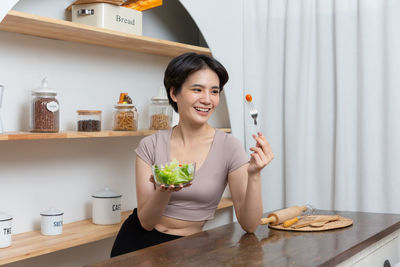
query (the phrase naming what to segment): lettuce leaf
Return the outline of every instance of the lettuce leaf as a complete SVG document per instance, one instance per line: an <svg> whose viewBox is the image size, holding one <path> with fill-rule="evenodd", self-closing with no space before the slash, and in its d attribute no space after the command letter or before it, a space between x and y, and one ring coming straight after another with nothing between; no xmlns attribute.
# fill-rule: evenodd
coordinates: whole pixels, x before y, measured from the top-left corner
<svg viewBox="0 0 400 267"><path fill-rule="evenodd" d="M175 159L168 165L167 163L164 167L162 164L159 168L158 164L154 166L155 179L161 184L174 185L184 184L190 182L193 178L194 168L193 170L193 165L187 164L181 164Z"/></svg>

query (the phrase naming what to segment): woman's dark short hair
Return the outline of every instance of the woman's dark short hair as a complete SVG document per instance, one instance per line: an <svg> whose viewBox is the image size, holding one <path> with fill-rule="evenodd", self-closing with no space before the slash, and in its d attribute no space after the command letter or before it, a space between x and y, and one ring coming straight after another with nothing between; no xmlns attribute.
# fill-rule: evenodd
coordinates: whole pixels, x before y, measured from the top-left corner
<svg viewBox="0 0 400 267"><path fill-rule="evenodd" d="M224 84L225 85L229 78L229 76L224 66L219 62L215 59L207 55L202 54L190 53L185 53L171 60L167 67L165 71L164 80L164 85L166 89L168 98L170 104L176 112L178 112L178 108L176 103L171 99L170 93L172 87L176 96L180 93L183 82L184 83L188 76L197 71L206 68L208 68L215 72L219 78L220 93L223 89Z"/></svg>

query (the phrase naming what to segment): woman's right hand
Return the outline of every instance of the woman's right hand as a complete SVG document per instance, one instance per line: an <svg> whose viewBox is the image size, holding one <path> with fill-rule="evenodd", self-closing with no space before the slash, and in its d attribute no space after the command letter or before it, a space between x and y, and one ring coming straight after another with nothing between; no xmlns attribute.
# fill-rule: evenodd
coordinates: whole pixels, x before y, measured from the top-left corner
<svg viewBox="0 0 400 267"><path fill-rule="evenodd" d="M150 182L154 184L153 185L155 190L158 188L159 188L161 192L176 192L181 190L184 188L188 187L192 185L192 182L190 182L184 185L183 184L179 184L179 186L176 186L172 185L168 187L167 187L163 184L160 185L156 183L153 175L151 175L149 179Z"/></svg>

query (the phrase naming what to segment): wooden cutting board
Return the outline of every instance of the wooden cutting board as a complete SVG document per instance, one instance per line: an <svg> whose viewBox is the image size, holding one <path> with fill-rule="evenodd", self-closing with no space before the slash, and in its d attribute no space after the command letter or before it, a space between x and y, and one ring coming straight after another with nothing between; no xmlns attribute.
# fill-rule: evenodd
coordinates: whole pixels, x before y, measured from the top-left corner
<svg viewBox="0 0 400 267"><path fill-rule="evenodd" d="M282 224L274 225L276 226L269 225L270 228L278 230L293 231L311 232L318 231L323 231L341 228L347 227L353 224L353 222L351 219L340 216L338 216L338 220L325 223L323 226L318 227L310 226L312 225L305 226L301 228L294 228L297 226L301 224L308 223L319 220L327 220L333 216L331 215L310 215L308 216L303 216L299 217L299 221L291 226L286 228Z"/></svg>

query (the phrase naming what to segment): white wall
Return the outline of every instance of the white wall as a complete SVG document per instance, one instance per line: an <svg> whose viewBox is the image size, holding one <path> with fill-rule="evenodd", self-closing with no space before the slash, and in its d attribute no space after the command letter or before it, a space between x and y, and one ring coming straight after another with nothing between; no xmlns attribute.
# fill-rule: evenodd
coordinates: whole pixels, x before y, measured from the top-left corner
<svg viewBox="0 0 400 267"><path fill-rule="evenodd" d="M0 83L6 86L2 112L5 131L28 131L29 115L30 91L39 85L44 76L48 77L49 85L57 91L61 108L60 125L61 130L75 130L76 109L103 109L103 129L111 129L112 106L117 102L120 92L128 92L139 111L139 128L147 128L147 108L149 101L162 83L165 68L171 58L160 56L149 55L115 49L48 39L5 32L0 32ZM134 149L140 140L137 136L112 138L15 141L0 141L0 210L13 215L13 234L39 229L40 211L51 207L55 207L64 211L64 224L91 217L91 193L107 186L122 194L122 210L130 210L136 206L136 199L134 181ZM193 22L178 1L164 1L164 6L145 13L144 34L153 37L196 44L200 36ZM9 266L78 266L108 258L112 243L110 239L11 264ZM72 1L39 1L27 0L18 2L14 9L40 15L58 18L65 16L64 9ZM225 101L222 102L210 124L217 127L230 127ZM228 222L231 217L228 213L220 223Z"/></svg>
<svg viewBox="0 0 400 267"><path fill-rule="evenodd" d="M243 0L205 0L201 1L193 0L180 0L190 14L196 22L205 40L209 46L214 57L223 63L229 73L229 80L224 90L226 97L229 117L232 118L231 123L232 133L241 140L244 140L244 122L243 65Z"/></svg>

